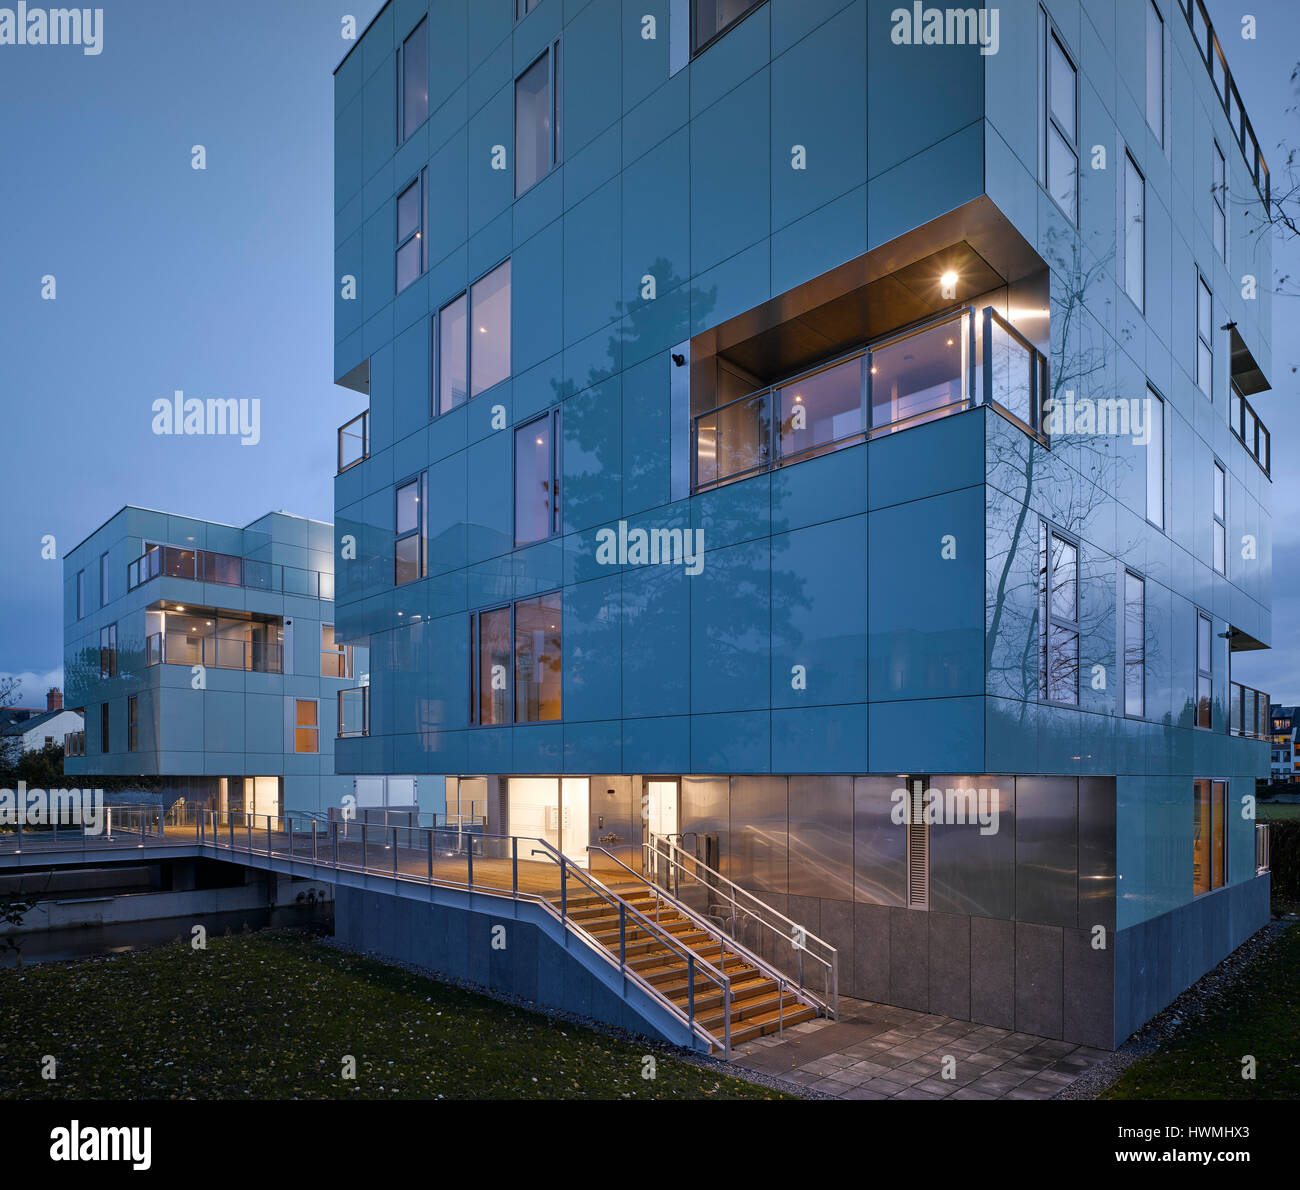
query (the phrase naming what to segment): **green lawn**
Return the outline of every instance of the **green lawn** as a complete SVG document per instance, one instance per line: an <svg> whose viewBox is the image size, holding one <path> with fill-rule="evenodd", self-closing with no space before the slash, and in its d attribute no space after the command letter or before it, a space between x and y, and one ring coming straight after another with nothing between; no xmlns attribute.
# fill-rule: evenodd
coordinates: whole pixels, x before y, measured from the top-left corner
<svg viewBox="0 0 1300 1190"><path fill-rule="evenodd" d="M1256 816L1259 821L1277 821L1293 819L1300 819L1300 804L1288 803L1270 803L1261 801L1256 803Z"/></svg>
<svg viewBox="0 0 1300 1190"><path fill-rule="evenodd" d="M1136 1061L1100 1098L1116 1099L1300 1100L1300 1014L1296 1010L1296 991L1300 984L1300 929L1293 925L1272 945L1268 954L1215 1006L1199 1018L1188 1022L1175 1040L1159 1052ZM1242 1078L1243 1060L1248 1054L1256 1059L1256 1078L1252 1080Z"/></svg>
<svg viewBox="0 0 1300 1190"><path fill-rule="evenodd" d="M492 1098L781 1099L772 1091L683 1062L672 1054L583 1029L327 947L301 933L266 932L210 940L204 952L179 943L118 957L0 970L0 1099L71 1098L99 1099ZM42 1079L41 1064L46 1054L57 1059L56 1080ZM341 1078L346 1055L355 1057L356 1080ZM643 1078L643 1058L653 1053L657 1077Z"/></svg>

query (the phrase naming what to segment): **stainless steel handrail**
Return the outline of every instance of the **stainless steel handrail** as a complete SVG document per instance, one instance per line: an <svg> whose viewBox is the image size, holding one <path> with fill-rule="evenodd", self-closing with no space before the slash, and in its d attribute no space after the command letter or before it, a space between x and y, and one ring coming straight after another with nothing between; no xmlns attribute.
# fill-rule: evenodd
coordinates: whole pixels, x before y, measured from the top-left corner
<svg viewBox="0 0 1300 1190"><path fill-rule="evenodd" d="M588 852L599 852L647 886L656 896L656 912L660 897L712 938L724 944L729 935L706 917L624 862L604 847L591 845L587 847ZM770 964L732 936L729 940L737 954L778 985L779 991L783 997L787 989L811 1007L829 1011L829 1006L818 997L793 981L789 975Z"/></svg>
<svg viewBox="0 0 1300 1190"><path fill-rule="evenodd" d="M798 985L802 992L819 1001L833 1019L838 1017L838 953L836 948L689 853L666 837L652 834L642 847L646 869L651 871L650 858L654 856L667 862L673 870L722 895L731 902L733 922L737 921L740 908L739 901L743 899L745 910L753 920L771 932L798 952L800 963ZM826 993L824 1002L804 986L802 964L804 954L823 967ZM762 915L778 919L789 929L785 933ZM809 943L824 949L828 958L809 949ZM683 857L697 870L692 870L679 856Z"/></svg>

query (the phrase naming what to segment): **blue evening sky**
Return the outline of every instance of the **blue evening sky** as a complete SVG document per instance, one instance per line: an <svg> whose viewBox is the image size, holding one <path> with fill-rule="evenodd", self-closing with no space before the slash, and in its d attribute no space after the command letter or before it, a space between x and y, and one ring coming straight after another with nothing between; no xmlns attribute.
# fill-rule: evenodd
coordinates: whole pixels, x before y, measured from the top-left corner
<svg viewBox="0 0 1300 1190"><path fill-rule="evenodd" d="M62 683L62 562L41 560L41 538L53 534L61 556L126 503L242 525L273 508L330 521L337 427L361 409L364 399L332 384L333 70L348 48L339 31L346 14L363 30L382 0L222 0L107 0L102 54L90 57L74 47L0 46L0 402L9 512L0 523L4 581L0 585L0 673L23 675L22 703L41 706L46 685ZM1300 525L1292 513L1300 486L1291 455L1300 425L1296 408L1300 346L1289 331L1300 314L1300 298L1276 301L1272 392L1254 402L1274 435L1274 650L1238 661L1233 677L1264 688L1280 701L1300 701ZM1279 140L1300 145L1300 117L1282 110L1297 100L1289 78L1300 52L1293 0L1256 0L1245 7L1260 22L1257 41L1240 39L1241 4L1207 0L1278 188L1284 181ZM237 439L153 435L151 403L178 389L194 397L259 397L262 417L260 445L243 447ZM1300 249L1278 245L1274 264L1300 281ZM41 277L56 277L57 300L41 300ZM206 147L207 170L191 169L193 145Z"/></svg>

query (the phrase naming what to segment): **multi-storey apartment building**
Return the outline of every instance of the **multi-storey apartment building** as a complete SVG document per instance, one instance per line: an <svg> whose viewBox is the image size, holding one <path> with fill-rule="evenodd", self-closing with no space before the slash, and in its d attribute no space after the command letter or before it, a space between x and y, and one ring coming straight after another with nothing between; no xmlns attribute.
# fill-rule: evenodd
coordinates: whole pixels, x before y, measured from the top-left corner
<svg viewBox="0 0 1300 1190"><path fill-rule="evenodd" d="M259 814L326 810L352 791L354 781L334 774L333 756L341 709L346 721L366 669L365 651L340 643L334 634L332 526L273 512L242 528L127 506L66 555L64 569L65 672L68 704L85 712L85 730L67 738L65 770L70 776L160 776L164 800Z"/></svg>
<svg viewBox="0 0 1300 1190"><path fill-rule="evenodd" d="M838 947L844 993L1107 1047L1121 1040L1267 920L1268 896L1243 798L1267 769L1266 697L1233 681L1233 658L1270 640L1269 438L1250 401L1270 383L1268 172L1201 0L1016 0L982 11L856 0L391 0L336 70L336 377L369 403L341 432L336 498L338 637L372 653L366 733L338 741L341 771L447 774L448 806L478 801L493 831L544 838L580 862L598 840L635 863L648 836L681 838L747 889Z"/></svg>
<svg viewBox="0 0 1300 1190"><path fill-rule="evenodd" d="M1271 782L1290 782L1295 780L1297 759L1296 754L1296 736L1297 726L1300 722L1300 709L1292 705L1273 704L1270 708L1271 725L1270 736L1271 751L1269 777Z"/></svg>

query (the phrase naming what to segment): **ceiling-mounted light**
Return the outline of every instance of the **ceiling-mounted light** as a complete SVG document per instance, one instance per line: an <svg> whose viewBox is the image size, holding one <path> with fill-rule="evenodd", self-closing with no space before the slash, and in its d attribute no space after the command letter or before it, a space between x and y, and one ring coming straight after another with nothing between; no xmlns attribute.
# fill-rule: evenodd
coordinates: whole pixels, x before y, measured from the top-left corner
<svg viewBox="0 0 1300 1190"><path fill-rule="evenodd" d="M940 279L940 283L943 289L948 290L954 290L958 281L958 275L952 271L946 271Z"/></svg>

